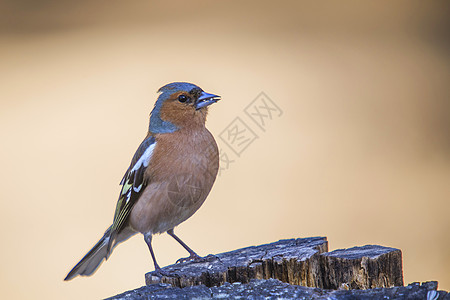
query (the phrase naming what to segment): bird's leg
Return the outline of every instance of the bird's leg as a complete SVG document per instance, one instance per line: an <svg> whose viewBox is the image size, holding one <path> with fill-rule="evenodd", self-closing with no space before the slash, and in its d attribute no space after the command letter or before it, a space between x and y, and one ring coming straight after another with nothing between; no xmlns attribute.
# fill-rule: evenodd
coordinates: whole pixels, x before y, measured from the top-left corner
<svg viewBox="0 0 450 300"><path fill-rule="evenodd" d="M162 270L158 264L155 257L154 252L152 248L151 241L152 243L152 235L151 233L147 233L145 234L144 235L144 239L147 244L151 255L154 263L155 271L157 274L166 276L170 276L169 274L163 271Z"/></svg>
<svg viewBox="0 0 450 300"><path fill-rule="evenodd" d="M174 230L172 229L169 230L166 232L171 236L179 243L189 252L190 256L186 258L180 258L176 263L184 262L186 261L193 260L197 262L200 262L204 260L189 247L178 237L174 234Z"/></svg>

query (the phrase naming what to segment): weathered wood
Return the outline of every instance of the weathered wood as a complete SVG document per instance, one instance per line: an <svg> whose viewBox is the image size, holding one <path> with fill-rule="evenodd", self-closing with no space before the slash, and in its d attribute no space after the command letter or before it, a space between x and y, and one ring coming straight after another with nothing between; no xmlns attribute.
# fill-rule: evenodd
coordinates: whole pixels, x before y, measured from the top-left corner
<svg viewBox="0 0 450 300"><path fill-rule="evenodd" d="M292 284L315 287L322 286L323 277L321 273L321 261L320 254L328 251L328 243L325 237L316 237L312 238L281 240L271 244L249 247L208 257L205 262L195 262L191 261L168 266L162 269L167 276L160 277L156 272L146 273L146 285L157 283L168 283L176 287L184 287L204 284L209 287L214 286L219 286L226 282L232 283L237 282L246 283L253 279L265 279L274 278Z"/></svg>
<svg viewBox="0 0 450 300"><path fill-rule="evenodd" d="M366 289L384 287L403 286L402 259L402 255L401 251L397 249L373 245L368 245L361 247L356 247L348 249L343 249L321 254L323 270L322 271L324 285L319 287L330 289Z"/></svg>
<svg viewBox="0 0 450 300"><path fill-rule="evenodd" d="M129 300L152 299L314 299L327 300L331 299L342 300L353 300L357 299L378 300L392 299L415 300L421 300L425 299L432 300L450 300L450 294L445 291L437 291L438 282L414 283L404 287L400 286L391 288L381 288L365 290L328 290L292 285L273 279L267 280L253 280L249 283L243 284L237 282L233 284L226 283L218 287L207 287L203 285L188 287L182 289L173 287L167 284L153 284L149 286L145 286L107 299L108 300Z"/></svg>
<svg viewBox="0 0 450 300"><path fill-rule="evenodd" d="M269 244L244 248L229 252L209 256L202 262L190 261L169 266L162 269L165 275L160 277L154 271L146 274L146 286L109 298L110 300L129 299L188 299L192 298L203 299L229 298L238 299L337 299L341 300L360 299L439 299L450 300L450 294L444 291L437 291L437 282L414 283L403 288L402 261L401 251L397 249L371 245L327 252L328 243L325 237L284 240Z"/></svg>
<svg viewBox="0 0 450 300"><path fill-rule="evenodd" d="M371 288L399 286L403 285L402 264L402 258L401 251L397 249L373 245L337 250L328 253L328 241L323 237L283 240L274 243L244 248L229 252L208 256L204 262L196 262L190 261L165 267L163 269L164 277L152 271L146 274L146 284L167 283L180 288L204 284L208 287L219 286L227 282L232 283L236 282L247 283L252 279L266 279L273 278L289 284L328 289L367 289Z"/></svg>

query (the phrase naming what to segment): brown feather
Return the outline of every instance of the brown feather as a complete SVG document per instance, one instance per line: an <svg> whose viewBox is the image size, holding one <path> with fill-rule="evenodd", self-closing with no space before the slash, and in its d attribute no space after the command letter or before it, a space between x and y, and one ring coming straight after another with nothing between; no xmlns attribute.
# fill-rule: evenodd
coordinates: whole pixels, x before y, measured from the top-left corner
<svg viewBox="0 0 450 300"><path fill-rule="evenodd" d="M143 233L161 233L173 228L192 216L204 202L212 187L218 171L219 163L218 149L212 134L204 127L198 130L181 129L173 133L156 135L157 140L151 163L152 167L147 169L145 175L149 183L142 195L131 211L129 223L133 229Z"/></svg>

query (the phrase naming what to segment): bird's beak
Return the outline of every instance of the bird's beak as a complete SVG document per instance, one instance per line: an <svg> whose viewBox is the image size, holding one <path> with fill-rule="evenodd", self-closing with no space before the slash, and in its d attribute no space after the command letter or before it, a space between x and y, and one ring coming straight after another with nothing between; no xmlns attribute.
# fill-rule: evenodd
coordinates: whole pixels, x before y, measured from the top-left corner
<svg viewBox="0 0 450 300"><path fill-rule="evenodd" d="M212 94L206 93L207 92L202 92L200 96L197 100L195 104L196 111L202 108L210 105L220 100L220 96Z"/></svg>

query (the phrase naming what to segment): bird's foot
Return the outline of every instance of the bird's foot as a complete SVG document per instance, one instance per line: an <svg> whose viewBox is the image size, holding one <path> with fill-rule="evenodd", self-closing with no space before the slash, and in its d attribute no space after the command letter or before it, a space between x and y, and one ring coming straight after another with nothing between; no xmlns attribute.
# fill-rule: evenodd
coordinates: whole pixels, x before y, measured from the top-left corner
<svg viewBox="0 0 450 300"><path fill-rule="evenodd" d="M205 257L205 260L209 262L216 261L216 260L222 263L221 259L217 256L213 254L209 254L209 255Z"/></svg>
<svg viewBox="0 0 450 300"><path fill-rule="evenodd" d="M199 255L195 254L191 254L190 256L185 258L181 258L176 261L176 264L180 263L189 262L191 261L197 263L211 262L215 260L221 260L215 255L213 255L211 254L205 257L200 257Z"/></svg>
<svg viewBox="0 0 450 300"><path fill-rule="evenodd" d="M162 277L173 277L174 275L170 272L160 269L162 268L159 268L155 269L155 270L152 275L154 275L161 278Z"/></svg>
<svg viewBox="0 0 450 300"><path fill-rule="evenodd" d="M176 264L181 263L187 262L189 261L198 262L202 262L203 258L199 256L196 254L191 254L190 256L185 258L181 258L176 261Z"/></svg>

